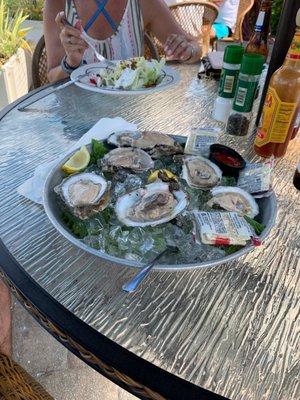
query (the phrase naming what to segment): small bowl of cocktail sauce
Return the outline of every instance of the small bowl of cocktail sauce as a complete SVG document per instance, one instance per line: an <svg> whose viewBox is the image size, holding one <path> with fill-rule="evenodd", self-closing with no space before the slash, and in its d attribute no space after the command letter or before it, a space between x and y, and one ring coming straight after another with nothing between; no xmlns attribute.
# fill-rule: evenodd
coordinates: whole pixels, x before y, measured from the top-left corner
<svg viewBox="0 0 300 400"><path fill-rule="evenodd" d="M225 176L231 176L237 179L241 170L245 168L246 164L245 160L244 160L240 154L233 149L224 145L218 144L214 144L210 146L210 152L209 159L217 165L219 166Z"/></svg>

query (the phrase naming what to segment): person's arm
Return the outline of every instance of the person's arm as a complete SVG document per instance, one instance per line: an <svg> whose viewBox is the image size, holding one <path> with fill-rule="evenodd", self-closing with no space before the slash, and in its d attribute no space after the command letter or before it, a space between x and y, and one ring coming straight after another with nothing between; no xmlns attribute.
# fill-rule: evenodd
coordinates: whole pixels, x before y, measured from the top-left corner
<svg viewBox="0 0 300 400"><path fill-rule="evenodd" d="M48 78L50 82L53 82L68 77L68 74L61 69L61 59L66 55L66 61L68 65L75 68L80 65L84 51L87 48L87 44L80 38L80 30L64 25L63 21L64 15L63 11L65 3L65 0L46 0L44 7L44 31L48 68Z"/></svg>
<svg viewBox="0 0 300 400"><path fill-rule="evenodd" d="M164 0L139 0L141 6L145 27L151 31L158 39L163 44L166 55L169 60L177 60L185 62L194 62L199 61L202 52L198 42L193 38L189 37L175 20Z"/></svg>

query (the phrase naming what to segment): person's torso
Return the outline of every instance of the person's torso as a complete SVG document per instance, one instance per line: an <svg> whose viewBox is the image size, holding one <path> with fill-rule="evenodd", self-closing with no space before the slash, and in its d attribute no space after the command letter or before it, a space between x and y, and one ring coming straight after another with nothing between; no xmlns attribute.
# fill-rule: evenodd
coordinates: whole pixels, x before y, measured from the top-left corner
<svg viewBox="0 0 300 400"><path fill-rule="evenodd" d="M105 39L101 40L97 40L89 35L98 51L106 58L115 60L126 59L143 55L144 51L144 32L142 15L139 4L139 0L128 0L125 7L124 13L114 33ZM67 0L68 2L67 13L68 21L72 21L73 26L80 18L73 0ZM88 48L84 54L83 60L88 64L99 61L96 58L92 49ZM94 23L97 24L97 18ZM103 0L98 3L103 2Z"/></svg>
<svg viewBox="0 0 300 400"><path fill-rule="evenodd" d="M239 0L224 0L219 9L219 14L215 22L223 24L227 26L233 30L233 27L234 29L236 23L237 13L239 5Z"/></svg>

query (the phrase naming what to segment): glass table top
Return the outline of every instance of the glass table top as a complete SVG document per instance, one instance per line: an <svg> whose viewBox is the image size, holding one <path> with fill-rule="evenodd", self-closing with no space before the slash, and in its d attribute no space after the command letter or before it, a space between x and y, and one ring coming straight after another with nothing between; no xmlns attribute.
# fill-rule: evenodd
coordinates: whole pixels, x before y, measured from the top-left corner
<svg viewBox="0 0 300 400"><path fill-rule="evenodd" d="M128 295L121 290L122 285L134 274L132 269L107 263L73 246L53 228L41 206L33 203L17 194L16 188L32 175L35 168L42 163L53 160L72 145L100 118L120 116L144 129L158 130L166 133L187 136L193 127L222 126L210 118L211 108L217 92L217 83L206 80L196 81L198 66L178 66L182 83L168 91L146 96L120 97L97 94L72 86L57 92L34 104L25 111L11 110L0 122L0 236L9 250L29 275L54 298L87 324L130 351L164 369L195 384L232 399L245 400L295 400L300 398L299 300L300 294L300 196L292 184L292 178L300 151L300 140L296 138L290 144L287 155L276 163L273 185L278 201L278 211L276 225L263 245L236 261L211 268L178 272L153 271L146 282L134 294ZM252 138L227 137L222 133L220 142L235 148L250 161L257 160L252 150Z"/></svg>

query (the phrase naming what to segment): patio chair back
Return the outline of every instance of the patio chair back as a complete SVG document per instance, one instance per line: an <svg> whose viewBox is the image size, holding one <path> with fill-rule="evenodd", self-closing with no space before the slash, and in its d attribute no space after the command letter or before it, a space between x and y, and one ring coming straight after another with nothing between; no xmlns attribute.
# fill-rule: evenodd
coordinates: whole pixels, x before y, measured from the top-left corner
<svg viewBox="0 0 300 400"><path fill-rule="evenodd" d="M227 38L222 39L219 41L231 42L233 41L242 43L243 41L243 24L246 14L250 11L254 4L255 0L240 0L238 9L237 16L236 24L234 32L232 36Z"/></svg>
<svg viewBox="0 0 300 400"><path fill-rule="evenodd" d="M47 70L47 57L45 45L45 40L43 35L38 42L36 46L33 54L32 65L32 76L33 88L37 88L44 85L48 83Z"/></svg>
<svg viewBox="0 0 300 400"><path fill-rule="evenodd" d="M254 0L240 0L239 5L235 30L232 37L234 41L243 42L243 30L242 28L244 19L246 15L250 10L254 4Z"/></svg>
<svg viewBox="0 0 300 400"><path fill-rule="evenodd" d="M38 42L36 46L33 54L32 65L32 74L33 88L37 88L46 84L49 83L47 73L47 57L45 45L45 40L43 35ZM155 45L150 37L148 33L145 33L144 38L144 54L146 58L159 59L159 54L157 49Z"/></svg>
<svg viewBox="0 0 300 400"><path fill-rule="evenodd" d="M203 25L210 25L214 22L218 15L218 8L215 4L208 1L203 1L192 0L188 1L183 1L179 3L169 6L171 12L184 31L193 36L198 38L201 34L201 30Z"/></svg>
<svg viewBox="0 0 300 400"><path fill-rule="evenodd" d="M0 353L0 399L11 400L54 400L54 398L47 393L44 388L19 365L10 358L5 355Z"/></svg>
<svg viewBox="0 0 300 400"><path fill-rule="evenodd" d="M168 6L175 19L185 32L191 36L195 37L199 42L202 47L202 55L208 54L209 46L209 35L211 27L218 15L218 7L214 3L207 1L189 0L191 1L184 1ZM161 44L157 38L153 38L155 43L161 56L165 56L162 42Z"/></svg>

